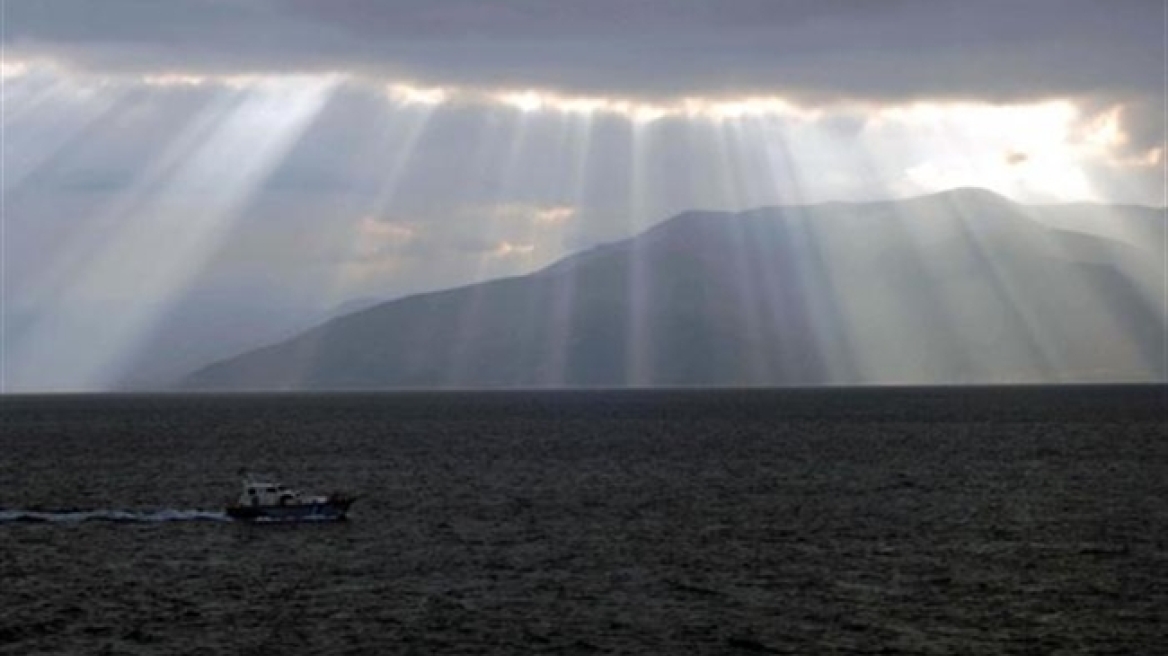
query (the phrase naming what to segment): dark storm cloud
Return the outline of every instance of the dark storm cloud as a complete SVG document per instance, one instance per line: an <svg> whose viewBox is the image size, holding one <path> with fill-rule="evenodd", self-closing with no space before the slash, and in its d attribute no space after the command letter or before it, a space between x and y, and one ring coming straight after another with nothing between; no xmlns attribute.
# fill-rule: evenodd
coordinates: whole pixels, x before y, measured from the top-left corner
<svg viewBox="0 0 1168 656"><path fill-rule="evenodd" d="M960 1L592 0L588 2L434 0L172 0L164 3L146 0L39 0L9 3L6 39L16 54L53 56L77 67L132 71L275 72L325 70L357 71L416 79L431 84L554 88L568 93L644 96L763 93L832 98L972 97L986 99L1105 95L1126 97L1159 93L1162 89L1164 6L1157 0L1100 1L1096 0Z"/></svg>

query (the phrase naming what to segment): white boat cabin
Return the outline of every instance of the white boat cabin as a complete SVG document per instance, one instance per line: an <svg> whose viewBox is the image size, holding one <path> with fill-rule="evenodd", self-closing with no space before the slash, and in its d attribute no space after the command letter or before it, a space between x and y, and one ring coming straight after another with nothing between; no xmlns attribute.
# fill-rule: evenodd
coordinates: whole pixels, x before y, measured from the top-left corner
<svg viewBox="0 0 1168 656"><path fill-rule="evenodd" d="M244 482L244 487L239 500L239 506L276 506L295 505L302 502L299 493L278 483L263 481L249 480Z"/></svg>

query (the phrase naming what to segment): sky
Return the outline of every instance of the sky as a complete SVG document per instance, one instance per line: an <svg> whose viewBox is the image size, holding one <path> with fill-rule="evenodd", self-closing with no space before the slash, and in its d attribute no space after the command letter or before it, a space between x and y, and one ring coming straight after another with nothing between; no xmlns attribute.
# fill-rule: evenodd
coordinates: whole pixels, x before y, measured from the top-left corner
<svg viewBox="0 0 1168 656"><path fill-rule="evenodd" d="M1166 4L1161 0L887 1L838 0L505 0L0 0L3 42L3 390L108 389L180 324L197 341L226 336L221 348L241 348L365 302L532 271L584 247L629 236L686 209L742 210L761 206L899 198L966 186L984 187L1025 203L1086 202L1165 205Z"/></svg>

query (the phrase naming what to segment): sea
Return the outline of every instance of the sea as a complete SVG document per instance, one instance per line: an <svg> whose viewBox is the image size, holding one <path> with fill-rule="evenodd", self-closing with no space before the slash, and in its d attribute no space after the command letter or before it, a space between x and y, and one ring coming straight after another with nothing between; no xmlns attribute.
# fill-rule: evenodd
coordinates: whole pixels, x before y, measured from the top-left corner
<svg viewBox="0 0 1168 656"><path fill-rule="evenodd" d="M337 394L0 396L0 654L1164 654L1168 646L1168 386L1071 386L1051 387L439 392ZM229 520L222 508L238 494L243 470L268 473L306 492L346 491L360 496L346 522L251 524Z"/></svg>

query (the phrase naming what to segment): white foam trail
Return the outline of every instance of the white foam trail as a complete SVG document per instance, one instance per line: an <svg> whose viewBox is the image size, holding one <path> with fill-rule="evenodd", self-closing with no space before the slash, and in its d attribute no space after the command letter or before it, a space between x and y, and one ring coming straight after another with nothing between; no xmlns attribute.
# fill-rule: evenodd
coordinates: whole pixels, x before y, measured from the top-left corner
<svg viewBox="0 0 1168 656"><path fill-rule="evenodd" d="M100 522L145 523L205 521L214 522L232 521L224 512L200 510L166 509L148 512L104 509L91 510L42 511L38 510L2 509L0 513L0 524L20 522L41 523L66 523L70 524L95 521Z"/></svg>

